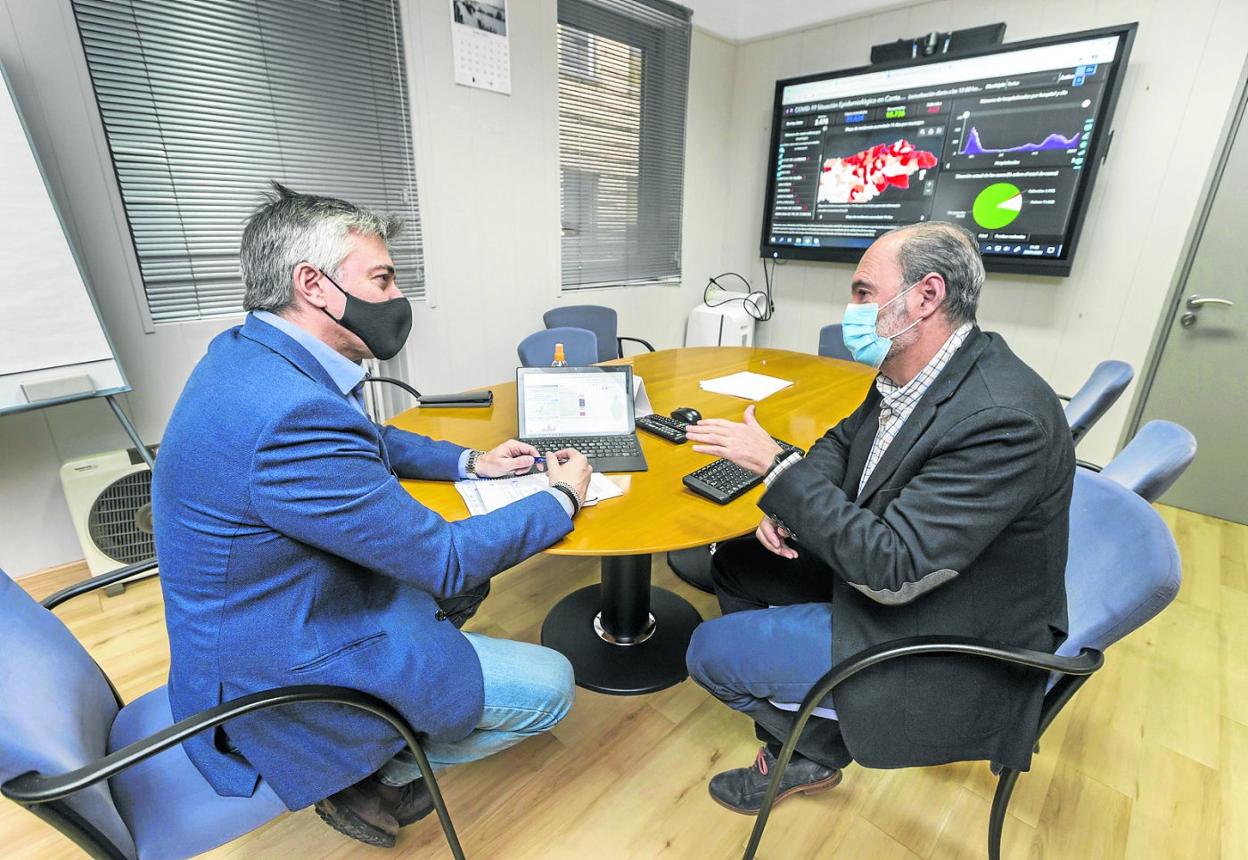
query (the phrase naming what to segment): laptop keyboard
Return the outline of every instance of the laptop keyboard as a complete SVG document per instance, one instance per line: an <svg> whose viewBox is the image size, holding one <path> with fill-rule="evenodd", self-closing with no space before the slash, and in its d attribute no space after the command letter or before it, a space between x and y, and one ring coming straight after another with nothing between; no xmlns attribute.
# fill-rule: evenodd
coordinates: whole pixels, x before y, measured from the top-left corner
<svg viewBox="0 0 1248 860"><path fill-rule="evenodd" d="M586 437L582 436L561 438L553 437L543 437L536 439L524 439L518 440L531 445L544 454L567 448L575 449L590 459L626 456L641 455L639 442L634 434L596 437Z"/></svg>

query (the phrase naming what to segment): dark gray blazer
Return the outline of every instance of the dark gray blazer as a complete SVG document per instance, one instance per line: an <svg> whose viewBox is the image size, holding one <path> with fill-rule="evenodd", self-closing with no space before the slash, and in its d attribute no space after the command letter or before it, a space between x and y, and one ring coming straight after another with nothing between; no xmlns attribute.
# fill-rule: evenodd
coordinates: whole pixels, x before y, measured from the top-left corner
<svg viewBox="0 0 1248 860"><path fill-rule="evenodd" d="M781 474L758 503L791 530L800 552L810 553L830 567L834 663L883 641L924 634L961 635L1050 652L1064 640L1066 624L1064 577L1074 465L1073 442L1058 399L1042 379L1013 354L999 335L974 329L910 414L859 494L857 489L878 425L880 395L873 385L863 404L813 445L807 457ZM1047 676L967 656L923 656L894 661L866 671L837 688L833 696L845 742L856 760L869 767L898 767L986 759L1025 771L1029 766Z"/></svg>

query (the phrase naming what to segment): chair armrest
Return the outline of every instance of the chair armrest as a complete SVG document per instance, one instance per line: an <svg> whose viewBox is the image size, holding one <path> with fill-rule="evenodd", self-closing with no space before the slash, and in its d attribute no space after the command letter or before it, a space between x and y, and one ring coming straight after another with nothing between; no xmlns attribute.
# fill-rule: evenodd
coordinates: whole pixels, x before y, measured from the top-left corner
<svg viewBox="0 0 1248 860"><path fill-rule="evenodd" d="M1102 466L1086 461L1080 459L1076 459L1076 466L1094 472L1101 472L1103 468Z"/></svg>
<svg viewBox="0 0 1248 860"><path fill-rule="evenodd" d="M46 609L51 610L70 599L113 584L150 570L157 566L157 560L154 558L123 567L110 572L86 579L59 591L41 601L41 605Z"/></svg>
<svg viewBox="0 0 1248 860"><path fill-rule="evenodd" d="M623 336L617 336L617 344L621 357L624 355L623 344L624 341L629 341L641 344L643 346L650 352L656 352L655 348L647 341L643 339Z"/></svg>
<svg viewBox="0 0 1248 860"><path fill-rule="evenodd" d="M0 794L23 805L35 805L63 799L181 743L200 732L215 728L246 714L297 703L326 703L343 705L366 711L390 723L400 734L416 755L423 775L427 762L420 750L416 734L401 715L385 702L369 694L351 688L326 685L295 685L246 695L193 715L68 773L52 776L29 772L0 785ZM430 791L437 791L430 782Z"/></svg>
<svg viewBox="0 0 1248 860"><path fill-rule="evenodd" d="M744 858L754 858L779 788L780 780L793 754L798 737L817 706L837 685L864 670L898 658L928 654L960 654L976 656L1070 676L1089 676L1103 665L1103 655L1094 649L1085 649L1076 657L1062 657L1048 653L995 643L972 637L918 636L895 640L865 649L833 666L810 690L797 713L793 727L783 745L774 767L768 789L745 852ZM1077 685L1062 685L1058 692L1062 705L1075 692ZM1054 710L1045 715L1044 729L1055 714Z"/></svg>
<svg viewBox="0 0 1248 860"><path fill-rule="evenodd" d="M1048 653L995 643L972 637L918 636L894 640L864 650L842 661L827 672L805 697L799 715L812 711L833 688L849 678L868 668L899 658L924 654L966 654L1067 675L1090 675L1103 665L1103 654L1092 649L1084 649L1078 657L1063 657Z"/></svg>

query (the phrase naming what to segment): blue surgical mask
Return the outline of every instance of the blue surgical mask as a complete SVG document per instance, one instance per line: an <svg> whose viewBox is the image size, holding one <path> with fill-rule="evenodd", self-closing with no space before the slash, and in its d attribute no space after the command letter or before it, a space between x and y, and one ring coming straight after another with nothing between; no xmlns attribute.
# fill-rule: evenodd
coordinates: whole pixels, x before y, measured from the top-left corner
<svg viewBox="0 0 1248 860"><path fill-rule="evenodd" d="M879 312L904 296L920 282L916 282L906 288L882 307L875 303L848 303L841 325L843 342L854 360L874 368L878 369L886 359L894 339L917 325L921 320L916 318L910 325L889 337L884 337L879 334L877 328Z"/></svg>

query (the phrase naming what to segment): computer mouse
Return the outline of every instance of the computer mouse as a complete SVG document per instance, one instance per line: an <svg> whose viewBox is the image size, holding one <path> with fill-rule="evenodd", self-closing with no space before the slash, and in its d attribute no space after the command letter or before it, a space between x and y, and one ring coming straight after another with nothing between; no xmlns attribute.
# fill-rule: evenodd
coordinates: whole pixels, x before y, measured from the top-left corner
<svg viewBox="0 0 1248 860"><path fill-rule="evenodd" d="M670 415L673 419L684 422L688 424L695 424L702 419L702 415L696 409L689 407L681 407L672 411Z"/></svg>

